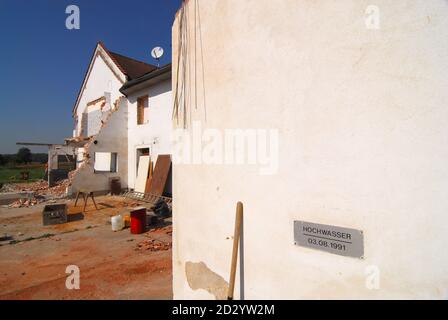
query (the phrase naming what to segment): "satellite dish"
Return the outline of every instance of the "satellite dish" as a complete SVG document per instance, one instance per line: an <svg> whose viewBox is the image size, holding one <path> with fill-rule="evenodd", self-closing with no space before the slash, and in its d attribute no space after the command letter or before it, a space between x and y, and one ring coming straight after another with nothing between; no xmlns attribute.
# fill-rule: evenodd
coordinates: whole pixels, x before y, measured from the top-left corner
<svg viewBox="0 0 448 320"><path fill-rule="evenodd" d="M163 48L161 47L156 47L151 50L151 55L154 59L158 60L163 56L164 52Z"/></svg>

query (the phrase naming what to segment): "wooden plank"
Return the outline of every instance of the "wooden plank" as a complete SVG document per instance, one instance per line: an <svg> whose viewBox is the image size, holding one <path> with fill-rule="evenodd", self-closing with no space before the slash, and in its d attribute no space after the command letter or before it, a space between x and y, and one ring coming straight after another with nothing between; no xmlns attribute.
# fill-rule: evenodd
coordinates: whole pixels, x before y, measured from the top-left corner
<svg viewBox="0 0 448 320"><path fill-rule="evenodd" d="M154 173L152 179L150 193L157 196L162 196L164 191L167 180L171 167L171 155L159 155L155 166Z"/></svg>
<svg viewBox="0 0 448 320"><path fill-rule="evenodd" d="M149 172L146 183L145 189L145 193L149 193L150 191L152 179L153 173L153 161L150 160L149 167Z"/></svg>
<svg viewBox="0 0 448 320"><path fill-rule="evenodd" d="M150 160L150 156L140 156L139 159L138 169L137 178L136 176L134 191L143 193L145 192L146 182L148 175L149 164Z"/></svg>

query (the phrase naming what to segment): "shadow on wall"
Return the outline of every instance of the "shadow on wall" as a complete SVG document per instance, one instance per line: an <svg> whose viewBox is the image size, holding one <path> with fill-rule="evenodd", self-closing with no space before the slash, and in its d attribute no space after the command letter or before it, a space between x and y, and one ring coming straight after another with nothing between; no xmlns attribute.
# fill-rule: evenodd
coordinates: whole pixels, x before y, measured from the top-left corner
<svg viewBox="0 0 448 320"><path fill-rule="evenodd" d="M188 108L187 103L193 100L194 108L198 109L198 74L200 71L202 78L201 88L202 90L202 102L204 114L204 121L207 121L205 74L202 30L200 10L198 0L192 0L194 13L189 12L188 5L183 4L179 12L179 23L178 42L176 66L176 79L174 88L175 92L173 110L173 119L175 119L177 124L184 128L188 128L187 123L191 124L191 104ZM188 26L188 22L192 17L194 21L194 28L191 33ZM192 94L192 84L187 87L187 83L194 83L194 91ZM197 53L198 44L199 42L200 51ZM193 46L194 50L189 50L189 46ZM198 66L198 55L200 59L200 66ZM189 52L193 52L193 57L190 57ZM193 69L192 71L191 60L193 60ZM191 44L191 37L193 42Z"/></svg>
<svg viewBox="0 0 448 320"><path fill-rule="evenodd" d="M171 82L167 88L165 85L166 80L163 80L163 81L157 84L151 86L150 93L150 97L152 98L157 96L168 92L171 91ZM140 95L133 93L126 98L128 99L131 104L136 103ZM143 88L142 91L146 91Z"/></svg>

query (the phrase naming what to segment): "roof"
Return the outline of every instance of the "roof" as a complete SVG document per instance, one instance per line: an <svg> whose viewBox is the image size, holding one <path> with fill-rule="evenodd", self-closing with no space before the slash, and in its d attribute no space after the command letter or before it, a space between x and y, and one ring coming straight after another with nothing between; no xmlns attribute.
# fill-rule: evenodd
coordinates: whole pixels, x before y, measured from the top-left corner
<svg viewBox="0 0 448 320"><path fill-rule="evenodd" d="M139 90L143 88L151 85L160 81L171 79L171 73L172 67L171 63L159 68L158 68L139 77L128 81L119 89L121 93L127 96L133 92Z"/></svg>
<svg viewBox="0 0 448 320"><path fill-rule="evenodd" d="M104 50L108 52L112 59L122 71L128 78L130 80L137 78L147 73L157 69L157 67L153 65L124 56L120 54L109 51L103 46Z"/></svg>
<svg viewBox="0 0 448 320"><path fill-rule="evenodd" d="M80 89L78 93L76 101L72 111L74 115L77 108L80 97L82 92L90 73L91 68L95 59L97 51L99 47L106 53L116 66L125 76L127 81L138 78L147 73L157 69L157 67L153 65L131 58L122 55L114 52L109 51L101 41L99 41L96 46L91 58L89 66L84 77L84 79Z"/></svg>

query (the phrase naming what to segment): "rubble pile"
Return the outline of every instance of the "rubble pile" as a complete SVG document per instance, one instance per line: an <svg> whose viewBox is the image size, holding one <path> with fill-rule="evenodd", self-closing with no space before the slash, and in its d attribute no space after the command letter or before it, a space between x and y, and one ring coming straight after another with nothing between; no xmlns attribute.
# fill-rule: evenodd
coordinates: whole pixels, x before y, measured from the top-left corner
<svg viewBox="0 0 448 320"><path fill-rule="evenodd" d="M49 194L56 196L65 196L67 191L67 187L70 186L71 180L69 179L65 179L56 183L55 186L51 187L52 188L47 188L46 192L44 193Z"/></svg>
<svg viewBox="0 0 448 320"><path fill-rule="evenodd" d="M11 191L14 192L24 191L33 192L37 195L43 195L47 196L49 195L58 197L65 196L66 190L70 183L70 179L66 179L58 182L52 188L48 187L48 183L44 180L40 180L35 182L27 183L22 183L10 184Z"/></svg>
<svg viewBox="0 0 448 320"><path fill-rule="evenodd" d="M16 190L14 186L14 184L9 183L5 183L4 185L3 183L0 189L0 193L2 193L15 192Z"/></svg>
<svg viewBox="0 0 448 320"><path fill-rule="evenodd" d="M144 235L149 238L144 240L143 240L137 244L136 251L165 251L171 249L172 245L171 241L163 241L159 239L152 238L150 234L164 234L171 235L172 233L172 227L171 225L160 228L158 228L150 230L148 234Z"/></svg>
<svg viewBox="0 0 448 320"><path fill-rule="evenodd" d="M11 184L12 187L14 192L24 191L37 192L42 191L48 189L48 184L45 180L40 180L38 181L26 183L19 183Z"/></svg>
<svg viewBox="0 0 448 320"><path fill-rule="evenodd" d="M9 208L15 208L28 207L33 206L44 201L44 199L40 199L33 197L35 198L27 199L19 199L8 205Z"/></svg>
<svg viewBox="0 0 448 320"><path fill-rule="evenodd" d="M50 188L47 182L43 180L38 181L29 183L20 183L4 185L1 191L8 190L8 192L32 192L32 196L28 198L19 199L6 206L9 208L14 208L29 207L44 202L48 200L62 198L66 196L66 192L67 188L70 184L70 179L66 179L56 183L56 185Z"/></svg>
<svg viewBox="0 0 448 320"><path fill-rule="evenodd" d="M168 235L172 234L172 225L170 225L160 228L152 229L148 232L151 233L161 233L170 234Z"/></svg>
<svg viewBox="0 0 448 320"><path fill-rule="evenodd" d="M165 242L160 240L154 239L145 239L137 244L136 251L148 251L146 250L153 251L165 251L170 249L172 245L171 242Z"/></svg>

